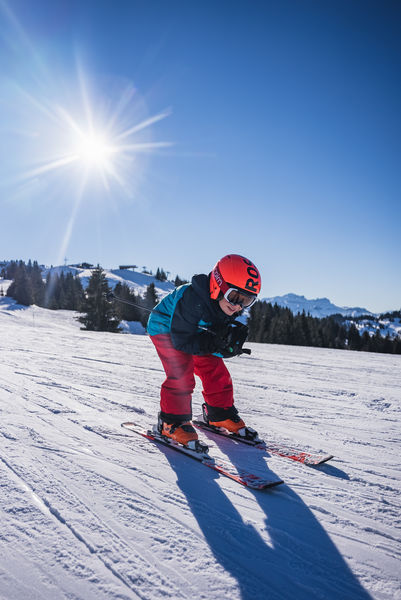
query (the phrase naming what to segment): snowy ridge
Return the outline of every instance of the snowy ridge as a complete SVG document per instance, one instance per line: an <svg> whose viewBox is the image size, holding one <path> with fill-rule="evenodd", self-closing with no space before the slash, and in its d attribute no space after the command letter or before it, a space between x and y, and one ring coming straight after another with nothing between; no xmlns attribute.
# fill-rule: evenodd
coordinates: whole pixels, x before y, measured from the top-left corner
<svg viewBox="0 0 401 600"><path fill-rule="evenodd" d="M134 291L142 295L146 292L146 288L152 283L155 285L156 291L160 298L175 288L174 284L170 281L163 282L158 280L153 276L145 273L141 273L130 269L103 269L105 273L108 284L113 290L118 283L127 285ZM44 268L42 272L44 280L49 272L57 274L63 273L65 274L70 273L74 276L78 276L80 279L84 288L87 287L92 270L71 266L55 266L57 267Z"/></svg>
<svg viewBox="0 0 401 600"><path fill-rule="evenodd" d="M280 306L288 308L295 314L301 313L304 311L314 317L321 318L336 314L340 314L344 316L355 317L366 315L373 315L375 314L364 308L356 307L341 307L334 304L327 298L308 299L304 296L291 293L285 295L266 298L262 300L274 304L276 303Z"/></svg>
<svg viewBox="0 0 401 600"><path fill-rule="evenodd" d="M0 559L0 597L9 600L125 600L129 599L306 600L400 600L400 472L401 356L325 349L252 344L253 354L228 361L236 392L236 405L247 422L265 436L336 455L333 462L314 469L222 440L213 440L202 433L216 455L262 474L271 471L287 483L267 492L249 490L168 449L162 450L122 432L121 422L132 419L148 426L154 422L158 408L159 387L165 376L150 340L144 336L129 336L81 331L73 312L20 307L8 298L0 298L0 410L0 494L2 510L2 531ZM198 384L194 397L194 412L199 410L203 398Z"/></svg>

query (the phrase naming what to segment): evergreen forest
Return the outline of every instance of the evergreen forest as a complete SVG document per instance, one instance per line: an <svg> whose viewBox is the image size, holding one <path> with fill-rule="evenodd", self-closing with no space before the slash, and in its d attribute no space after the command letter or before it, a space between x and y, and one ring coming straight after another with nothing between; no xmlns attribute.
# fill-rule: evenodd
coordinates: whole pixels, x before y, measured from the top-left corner
<svg viewBox="0 0 401 600"><path fill-rule="evenodd" d="M266 302L258 301L250 309L248 321L249 333L248 340L252 342L323 347L363 351L401 354L401 337L392 338L388 335L384 337L380 334L380 329L372 336L366 331L360 334L356 324L364 317L354 318L350 324L350 317L346 318L341 315L334 315L324 318L317 318L303 313L294 315L290 309ZM398 312L388 314L388 318L397 318Z"/></svg>

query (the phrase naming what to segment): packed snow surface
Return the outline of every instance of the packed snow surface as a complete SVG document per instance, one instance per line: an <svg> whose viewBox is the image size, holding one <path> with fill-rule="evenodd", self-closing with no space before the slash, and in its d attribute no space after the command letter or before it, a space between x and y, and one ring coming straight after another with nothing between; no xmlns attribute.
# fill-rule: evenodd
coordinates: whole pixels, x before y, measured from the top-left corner
<svg viewBox="0 0 401 600"><path fill-rule="evenodd" d="M336 459L316 469L202 433L212 455L228 457L234 464L262 474L270 470L286 483L266 491L252 491L167 448L163 448L120 428L121 421L132 420L147 426L156 420L159 387L165 376L151 342L146 336L81 331L73 313L17 306L10 298L0 298L0 410L1 539L0 554L0 598L8 600L199 599L306 600L401 599L400 538L400 466L401 356L324 349L251 344L252 355L227 361L234 382L239 413L266 439L285 440L302 448L333 453ZM199 412L202 399L199 382L194 397L194 413Z"/></svg>

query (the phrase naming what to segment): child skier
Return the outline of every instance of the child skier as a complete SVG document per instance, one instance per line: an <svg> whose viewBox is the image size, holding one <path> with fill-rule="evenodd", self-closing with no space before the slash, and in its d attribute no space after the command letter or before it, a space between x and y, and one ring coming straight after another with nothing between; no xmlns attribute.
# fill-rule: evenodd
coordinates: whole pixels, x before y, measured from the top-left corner
<svg viewBox="0 0 401 600"><path fill-rule="evenodd" d="M232 380L223 360L242 353L242 346L247 336L247 327L235 321L235 317L245 308L249 307L254 303L261 288L261 279L257 267L247 258L231 253L219 260L210 274L195 275L190 284L182 285L166 296L153 310L148 321L147 330L161 360L167 377L161 387L161 411L159 415L159 430L161 434L191 448L196 448L198 436L191 423L192 415L191 398L195 385L194 374L200 377L203 385L204 411L210 424L240 435L246 435L247 430L234 405Z"/></svg>

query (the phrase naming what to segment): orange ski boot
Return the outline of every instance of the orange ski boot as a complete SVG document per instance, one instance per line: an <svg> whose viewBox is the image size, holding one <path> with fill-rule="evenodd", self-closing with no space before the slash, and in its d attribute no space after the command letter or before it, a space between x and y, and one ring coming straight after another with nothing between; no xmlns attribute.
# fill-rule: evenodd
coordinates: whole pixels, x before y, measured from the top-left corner
<svg viewBox="0 0 401 600"><path fill-rule="evenodd" d="M166 437L170 438L175 441L187 447L190 442L194 442L198 441L198 436L190 421L183 423L169 423L163 422L162 427L161 434ZM195 444L190 444L191 447Z"/></svg>
<svg viewBox="0 0 401 600"><path fill-rule="evenodd" d="M247 428L244 422L239 416L235 416L237 417L230 418L220 421L209 421L209 424L216 427L222 427L231 433L239 434L239 430Z"/></svg>
<svg viewBox="0 0 401 600"><path fill-rule="evenodd" d="M203 418L204 422L214 427L226 429L229 433L252 440L257 439L258 436L256 431L247 427L245 423L239 415L237 410L234 405L226 409L213 407L204 403L202 407L203 411Z"/></svg>

